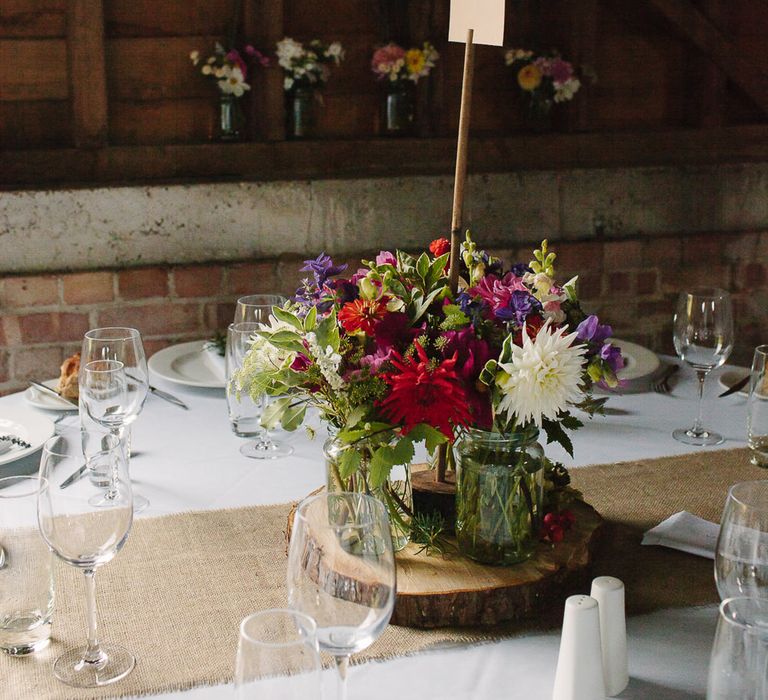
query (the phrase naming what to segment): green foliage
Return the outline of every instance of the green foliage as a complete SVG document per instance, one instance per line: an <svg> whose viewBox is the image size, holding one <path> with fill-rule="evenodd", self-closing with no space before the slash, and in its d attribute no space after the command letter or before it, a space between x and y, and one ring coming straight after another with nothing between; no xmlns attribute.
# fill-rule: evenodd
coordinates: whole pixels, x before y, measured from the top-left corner
<svg viewBox="0 0 768 700"><path fill-rule="evenodd" d="M411 530L410 539L415 544L421 545L416 554L424 553L428 556L440 554L445 555L450 550L455 548L447 538L447 527L444 517L437 511L429 513L416 513L411 522Z"/></svg>
<svg viewBox="0 0 768 700"><path fill-rule="evenodd" d="M534 250L534 260L529 263L529 265L535 274L541 273L554 278L554 261L556 258L556 254L552 252L548 252L548 242L546 239L542 241L540 249Z"/></svg>

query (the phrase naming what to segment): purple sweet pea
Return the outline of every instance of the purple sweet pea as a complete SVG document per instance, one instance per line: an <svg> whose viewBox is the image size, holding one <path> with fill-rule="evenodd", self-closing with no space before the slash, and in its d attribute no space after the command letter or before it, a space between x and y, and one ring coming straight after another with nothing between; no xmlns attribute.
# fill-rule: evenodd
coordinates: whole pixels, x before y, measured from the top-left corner
<svg viewBox="0 0 768 700"><path fill-rule="evenodd" d="M397 263L396 256L392 253L388 251L382 251L376 256L375 261L377 266L388 264L396 267Z"/></svg>
<svg viewBox="0 0 768 700"><path fill-rule="evenodd" d="M326 280L330 277L340 273L347 268L347 264L338 265L334 265L331 257L322 252L315 260L304 260L305 265L301 269L301 271L311 271L314 275L317 287L321 289Z"/></svg>
<svg viewBox="0 0 768 700"><path fill-rule="evenodd" d="M603 325L599 324L599 318L595 315L590 315L579 324L576 330L578 339L584 341L590 341L596 344L602 344L608 338L612 336L613 332L612 327L606 324Z"/></svg>
<svg viewBox="0 0 768 700"><path fill-rule="evenodd" d="M601 359L605 361L614 373L614 374L624 367L624 360L618 347L607 343L602 345L599 354Z"/></svg>
<svg viewBox="0 0 768 700"><path fill-rule="evenodd" d="M511 269L512 274L518 277L523 277L527 273L532 273L532 269L528 265L524 263L518 263L513 265Z"/></svg>
<svg viewBox="0 0 768 700"><path fill-rule="evenodd" d="M509 302L507 306L496 310L495 314L497 318L506 321L514 321L516 326L522 326L526 318L533 312L541 311L541 304L537 299L527 292L518 290L512 293Z"/></svg>

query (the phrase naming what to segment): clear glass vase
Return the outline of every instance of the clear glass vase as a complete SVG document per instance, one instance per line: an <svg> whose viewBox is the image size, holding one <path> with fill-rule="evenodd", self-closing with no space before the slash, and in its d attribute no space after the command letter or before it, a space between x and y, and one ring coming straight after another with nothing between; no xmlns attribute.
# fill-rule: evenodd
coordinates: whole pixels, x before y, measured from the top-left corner
<svg viewBox="0 0 768 700"><path fill-rule="evenodd" d="M242 131L244 124L244 115L238 98L232 94L221 94L219 101L219 117L217 125L217 135L219 140L224 141L239 141L242 136Z"/></svg>
<svg viewBox="0 0 768 700"><path fill-rule="evenodd" d="M456 533L460 553L483 564L500 565L512 565L528 559L534 551L541 525L543 502L543 480L544 450L538 442L538 429L505 434L469 429L463 434L458 445L458 463L456 505L457 509Z"/></svg>
<svg viewBox="0 0 768 700"><path fill-rule="evenodd" d="M388 84L384 108L384 134L389 136L406 135L411 133L414 122L414 102L409 86L398 82Z"/></svg>
<svg viewBox="0 0 768 700"><path fill-rule="evenodd" d="M314 124L314 115L313 111L314 95L311 89L304 87L296 87L289 93L288 106L288 117L287 134L290 139L301 139L311 137Z"/></svg>
<svg viewBox="0 0 768 700"><path fill-rule="evenodd" d="M396 551L404 548L409 541L413 511L413 501L410 471L410 464L398 465L394 466L387 481L380 487L371 488L370 483L369 467L374 450L386 443L379 440L374 444L368 440L361 440L353 445L343 443L332 436L324 443L324 450L327 474L327 487L329 492L356 492L374 496L386 505L389 517L393 544ZM340 470L340 463L343 453L349 449L358 451L360 458L360 466L350 477L342 478Z"/></svg>

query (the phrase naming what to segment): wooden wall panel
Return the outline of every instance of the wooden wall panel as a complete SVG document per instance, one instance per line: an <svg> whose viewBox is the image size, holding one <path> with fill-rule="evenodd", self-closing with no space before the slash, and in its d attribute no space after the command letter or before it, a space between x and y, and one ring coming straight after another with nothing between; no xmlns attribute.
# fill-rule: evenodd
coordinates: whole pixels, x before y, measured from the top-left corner
<svg viewBox="0 0 768 700"><path fill-rule="evenodd" d="M0 38L35 38L64 37L66 30L66 6L67 0L3 0L0 4Z"/></svg>
<svg viewBox="0 0 768 700"><path fill-rule="evenodd" d="M60 39L34 40L0 40L0 101L35 100L65 100L69 96L66 48L66 42Z"/></svg>
<svg viewBox="0 0 768 700"><path fill-rule="evenodd" d="M119 145L136 145L145 144L152 145L180 143L198 143L210 140L215 132L218 101L214 99L192 99L158 100L139 102L112 102L109 129L110 142Z"/></svg>
<svg viewBox="0 0 768 700"><path fill-rule="evenodd" d="M105 19L107 36L115 38L122 37L163 37L197 35L215 35L224 36L229 28L234 9L234 0L172 0L168 1L148 0L109 0L105 5Z"/></svg>
<svg viewBox="0 0 768 700"><path fill-rule="evenodd" d="M72 146L72 131L71 114L68 101L28 101L13 102L0 102L0 149L20 149L41 147ZM0 162L2 162L2 154L0 154Z"/></svg>

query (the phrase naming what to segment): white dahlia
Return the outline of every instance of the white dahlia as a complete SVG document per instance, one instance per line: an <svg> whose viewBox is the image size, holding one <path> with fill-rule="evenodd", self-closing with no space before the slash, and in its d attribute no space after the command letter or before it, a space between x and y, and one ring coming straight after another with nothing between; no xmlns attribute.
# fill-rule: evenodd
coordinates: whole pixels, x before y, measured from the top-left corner
<svg viewBox="0 0 768 700"><path fill-rule="evenodd" d="M543 418L555 420L559 412L565 408L569 400L579 400L583 368L583 357L587 347L573 344L578 334L564 335L566 329L562 327L552 331L549 321L540 329L534 341L523 330L523 346L511 345L511 357L508 362L500 363L496 383L503 395L498 405L498 411L506 414L508 419L516 417L518 424L524 424L532 420L537 427L541 427Z"/></svg>

